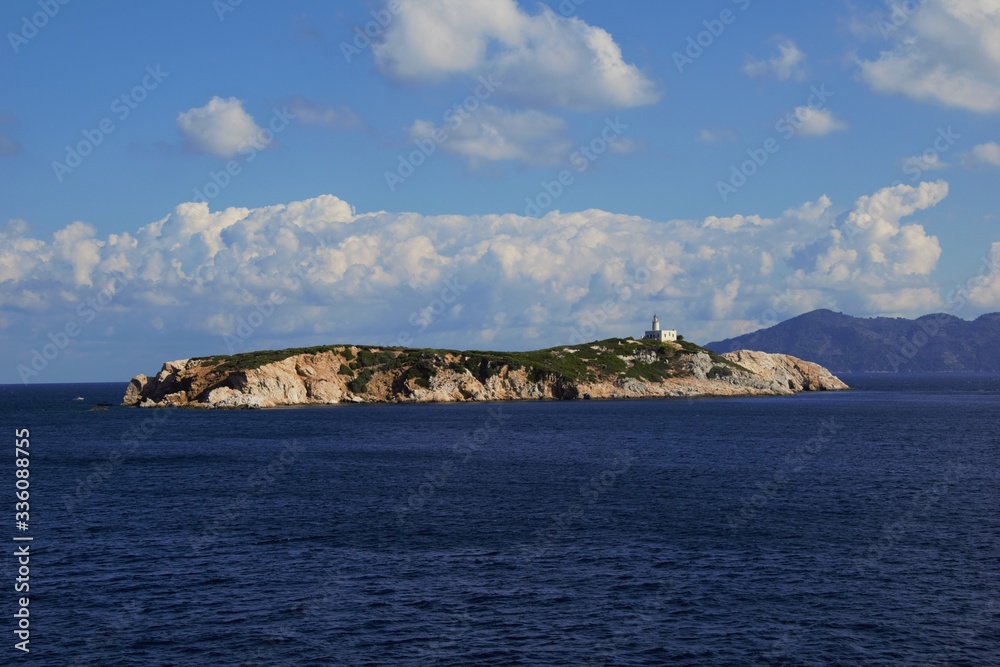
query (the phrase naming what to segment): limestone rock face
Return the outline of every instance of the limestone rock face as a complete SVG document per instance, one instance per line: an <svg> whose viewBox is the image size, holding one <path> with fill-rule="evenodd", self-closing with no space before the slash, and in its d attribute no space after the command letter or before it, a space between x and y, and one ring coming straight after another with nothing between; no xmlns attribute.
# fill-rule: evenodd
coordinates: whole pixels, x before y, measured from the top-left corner
<svg viewBox="0 0 1000 667"><path fill-rule="evenodd" d="M802 391L825 391L850 389L847 385L825 368L815 363L805 361L789 355L765 353L756 351L741 350L724 354L723 357L754 373L762 380L769 381L775 388L784 387L792 393Z"/></svg>
<svg viewBox="0 0 1000 667"><path fill-rule="evenodd" d="M708 374L714 366L714 364L708 354L702 352L691 356L686 361L686 367L690 374L700 380L708 380Z"/></svg>
<svg viewBox="0 0 1000 667"><path fill-rule="evenodd" d="M144 374L140 374L132 378L127 388L123 401L123 405L136 405L142 401L142 395L148 383L148 379Z"/></svg>
<svg viewBox="0 0 1000 667"><path fill-rule="evenodd" d="M751 395L788 395L803 391L848 389L847 385L818 365L785 355L748 351L730 352L721 358L695 348L685 351L678 343L664 349L664 358L644 348L631 356L612 357L612 361L638 371L645 365L667 363L667 372L655 373L590 372L576 376L586 380L572 380L544 367L527 368L515 363L491 367L489 373L472 373L467 353L438 353L344 346L290 356L253 367L252 363L234 364L227 357L179 360L165 363L155 376L136 375L129 384L122 405L145 407L193 407L227 409L250 409L283 406L375 402L440 402L579 399ZM362 362L358 355L366 353L368 361ZM370 360L380 354L378 363Z"/></svg>

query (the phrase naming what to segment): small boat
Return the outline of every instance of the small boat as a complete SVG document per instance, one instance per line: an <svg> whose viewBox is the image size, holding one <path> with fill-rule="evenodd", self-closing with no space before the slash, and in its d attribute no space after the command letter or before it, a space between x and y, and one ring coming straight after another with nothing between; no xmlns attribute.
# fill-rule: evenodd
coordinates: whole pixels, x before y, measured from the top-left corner
<svg viewBox="0 0 1000 667"><path fill-rule="evenodd" d="M74 398L71 400L77 401L81 401L85 400L84 397L80 396Z"/></svg>

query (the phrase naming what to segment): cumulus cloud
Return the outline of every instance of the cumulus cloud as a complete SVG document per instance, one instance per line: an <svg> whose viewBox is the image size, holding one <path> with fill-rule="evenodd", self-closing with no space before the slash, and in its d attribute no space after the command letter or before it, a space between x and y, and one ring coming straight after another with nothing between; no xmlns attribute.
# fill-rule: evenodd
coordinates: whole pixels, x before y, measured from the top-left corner
<svg viewBox="0 0 1000 667"><path fill-rule="evenodd" d="M830 110L819 108L811 108L807 106L795 107L794 115L797 120L795 131L800 136L814 137L823 136L838 131L846 130L848 126L845 122L836 119Z"/></svg>
<svg viewBox="0 0 1000 667"><path fill-rule="evenodd" d="M974 305L984 308L996 308L1000 301L1000 242L993 242L989 252L983 259L968 294L968 298Z"/></svg>
<svg viewBox="0 0 1000 667"><path fill-rule="evenodd" d="M257 125L252 117L244 110L242 102L234 97L224 99L214 96L208 103L201 107L196 107L179 114L176 122L179 130L191 149L228 158L249 147L262 148L266 145L262 128Z"/></svg>
<svg viewBox="0 0 1000 667"><path fill-rule="evenodd" d="M573 146L565 135L565 122L561 119L539 111L510 111L487 104L483 104L469 116L452 116L453 122L438 126L427 120L417 120L409 129L410 140L436 141L433 137L444 138L439 144L442 150L463 157L472 165L485 161L515 160L531 164L553 164L566 160Z"/></svg>
<svg viewBox="0 0 1000 667"><path fill-rule="evenodd" d="M45 242L27 237L28 226L26 221L19 219L11 219L0 230L0 285L9 280L12 284L20 282L34 271L40 263L48 262L51 258L51 253Z"/></svg>
<svg viewBox="0 0 1000 667"><path fill-rule="evenodd" d="M72 277L72 285L77 286L93 286L92 273L101 260L101 249L104 243L95 238L96 231L93 226L77 221L54 233L52 247L56 257L63 260L70 268Z"/></svg>
<svg viewBox="0 0 1000 667"><path fill-rule="evenodd" d="M896 40L893 48L883 51L874 60L858 60L861 78L874 90L886 93L900 93L912 98L984 113L1000 111L1000 5L994 0L925 0L909 15L902 13L898 3L887 2L889 8L881 23L885 33Z"/></svg>
<svg viewBox="0 0 1000 667"><path fill-rule="evenodd" d="M926 279L936 266L942 251L937 237L927 233L923 226L916 223L904 224L902 220L916 212L933 207L947 196L948 184L943 181L921 183L917 186L899 185L882 189L872 195L859 198L851 210L840 216L834 226L819 240L794 252L792 264L797 268L795 277L805 288L810 286L832 292L851 293L867 312L912 312L941 305L937 290Z"/></svg>
<svg viewBox="0 0 1000 667"><path fill-rule="evenodd" d="M786 81L790 79L801 81L805 79L807 73L805 61L806 57L793 40L786 38L777 38L777 54L765 60L747 55L742 71L749 77L757 77L772 76L780 81Z"/></svg>
<svg viewBox="0 0 1000 667"><path fill-rule="evenodd" d="M660 97L655 85L635 66L625 62L620 48L608 32L574 17L564 18L542 6L540 14L529 15L513 0L401 0L401 9L387 29L383 41L373 46L376 63L381 71L399 80L410 81L439 81L455 75L469 76L492 73L502 84L496 95L534 106L579 109L632 107L654 103Z"/></svg>
<svg viewBox="0 0 1000 667"><path fill-rule="evenodd" d="M594 338L640 334L651 312L670 313L668 322L696 341L728 335L781 300L792 314L823 306L860 314L893 312L922 313L941 304L931 275L942 252L937 239L907 217L936 205L947 193L947 183L891 187L861 198L840 215L825 195L772 217L750 214L687 220L655 220L597 210L563 213L555 211L537 219L518 215L422 215L415 213L359 212L331 194L283 205L211 211L206 203L183 203L163 219L129 231L100 238L91 225L76 221L47 239L33 238L26 224L14 220L0 230L0 339L17 336L19 318L31 308L32 321L61 328L66 313L104 289L115 286L114 310L103 314L102 328L112 326L141 345L184 338L192 340L190 354L227 352L224 341L256 307L271 311L244 349L344 341L474 348L487 345L510 349L559 344L580 336Z"/></svg>
<svg viewBox="0 0 1000 667"><path fill-rule="evenodd" d="M1000 167L1000 145L996 142L987 142L973 147L966 159L967 163L971 166L993 166Z"/></svg>

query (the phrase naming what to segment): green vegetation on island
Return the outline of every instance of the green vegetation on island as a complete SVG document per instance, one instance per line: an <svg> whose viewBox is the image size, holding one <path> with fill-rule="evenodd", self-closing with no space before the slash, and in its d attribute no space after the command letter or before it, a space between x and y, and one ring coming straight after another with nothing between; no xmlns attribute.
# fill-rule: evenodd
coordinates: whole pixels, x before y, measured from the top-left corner
<svg viewBox="0 0 1000 667"><path fill-rule="evenodd" d="M675 343L616 338L581 344L561 346L531 351L493 351L365 346L339 344L277 350L267 350L192 359L208 366L214 366L212 373L220 375L251 370L295 356L330 352L351 361L340 366L339 374L352 377L347 386L354 393L364 393L375 372L406 370L405 377L421 387L428 387L430 379L441 367L445 358L455 359L448 364L455 371L468 372L482 382L506 369L510 371L524 369L532 381L552 378L570 382L593 382L608 378L627 377L642 381L658 381L688 373L678 362L686 356L705 353L714 364L708 375L713 379L729 377L734 370L746 370L710 350L684 340ZM639 364L627 359L642 359Z"/></svg>

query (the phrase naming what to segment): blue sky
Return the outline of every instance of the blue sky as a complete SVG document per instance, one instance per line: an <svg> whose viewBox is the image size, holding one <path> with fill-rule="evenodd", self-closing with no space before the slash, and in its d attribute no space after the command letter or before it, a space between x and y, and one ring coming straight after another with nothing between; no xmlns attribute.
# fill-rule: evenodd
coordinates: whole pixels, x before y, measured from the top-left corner
<svg viewBox="0 0 1000 667"><path fill-rule="evenodd" d="M698 342L736 334L822 306L860 315L913 315L944 310L965 318L1000 309L998 216L1000 152L1000 9L990 0L798 3L737 0L691 3L580 1L264 2L84 3L37 0L0 6L0 279L0 382L121 380L169 359L262 348L342 342L520 349L641 332L652 313Z"/></svg>

